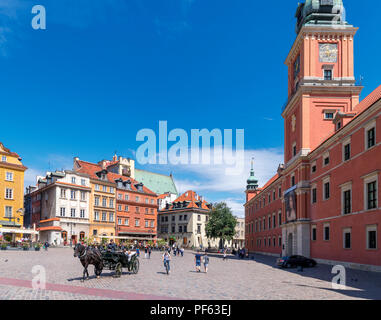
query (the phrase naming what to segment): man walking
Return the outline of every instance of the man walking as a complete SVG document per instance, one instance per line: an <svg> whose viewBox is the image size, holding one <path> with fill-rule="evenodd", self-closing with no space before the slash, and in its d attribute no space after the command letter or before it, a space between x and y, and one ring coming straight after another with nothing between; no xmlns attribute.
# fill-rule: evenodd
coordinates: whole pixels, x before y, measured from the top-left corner
<svg viewBox="0 0 381 320"><path fill-rule="evenodd" d="M201 272L201 257L200 250L198 250L196 255L195 256L196 272Z"/></svg>
<svg viewBox="0 0 381 320"><path fill-rule="evenodd" d="M204 268L206 274L208 272L209 258L207 254L207 252L205 252L204 259Z"/></svg>
<svg viewBox="0 0 381 320"><path fill-rule="evenodd" d="M225 248L223 252L223 261L225 261L227 257L227 249Z"/></svg>
<svg viewBox="0 0 381 320"><path fill-rule="evenodd" d="M151 255L152 250L150 245L148 248L148 252L149 260Z"/></svg>

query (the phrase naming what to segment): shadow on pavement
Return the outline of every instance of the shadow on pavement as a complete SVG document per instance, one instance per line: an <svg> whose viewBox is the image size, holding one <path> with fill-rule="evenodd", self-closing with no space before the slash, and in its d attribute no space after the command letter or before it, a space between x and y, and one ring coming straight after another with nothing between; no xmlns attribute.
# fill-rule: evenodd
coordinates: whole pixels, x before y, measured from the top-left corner
<svg viewBox="0 0 381 320"><path fill-rule="evenodd" d="M346 287L358 289L358 291L350 289L344 290L318 287L292 283L294 285L302 287L307 287L330 291L345 295L349 297L364 299L379 300L381 299L381 274L374 272L370 272L347 268L346 269ZM297 268L286 269L282 269L275 265L277 257L274 257L256 254L253 261L284 271L287 278L287 273L297 274L304 277L314 278L319 281L331 283L336 274L332 274L332 265L319 264L315 267L311 268L303 268L303 271Z"/></svg>

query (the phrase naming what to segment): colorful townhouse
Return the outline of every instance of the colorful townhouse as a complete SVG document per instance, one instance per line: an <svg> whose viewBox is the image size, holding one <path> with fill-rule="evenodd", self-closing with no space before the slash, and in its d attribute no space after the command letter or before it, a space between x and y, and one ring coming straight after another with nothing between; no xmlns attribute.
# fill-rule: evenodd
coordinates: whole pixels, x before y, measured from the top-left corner
<svg viewBox="0 0 381 320"><path fill-rule="evenodd" d="M90 187L91 189L89 215L90 225L89 235L98 241L99 241L103 238L110 238L115 237L116 233L115 223L116 213L115 201L116 191L116 182L109 176L109 172L104 165L103 168L100 164L96 164L80 160L79 158L75 158L73 168L75 172L86 174L90 177Z"/></svg>
<svg viewBox="0 0 381 320"><path fill-rule="evenodd" d="M288 68L288 99L282 110L285 134L284 149L284 163L279 166L276 175L260 189L253 168L247 182L245 212L246 234L246 246L250 252L258 252L275 255L302 255L316 259L319 263L338 264L366 270L381 271L380 230L381 220L380 193L381 151L381 86L360 102L360 94L363 87L357 84L354 75L354 42L357 29L344 20L342 0L318 1L308 0L299 4L296 12L297 24L297 37L285 62ZM341 8L341 12L333 11L335 5Z"/></svg>
<svg viewBox="0 0 381 320"><path fill-rule="evenodd" d="M23 224L24 208L24 199L23 195L24 189L24 174L27 169L22 163L22 160L18 154L11 151L0 142L0 224L1 232L3 237L9 237L14 240L22 237L24 233L16 233L18 229L22 228Z"/></svg>
<svg viewBox="0 0 381 320"><path fill-rule="evenodd" d="M134 160L121 157L115 155L111 161L105 160L101 161L100 165L109 171L109 177L115 182L117 191L116 194L116 231L117 239L133 240L138 242L157 241L157 194L152 191L141 182L137 181L133 177L137 170L134 165Z"/></svg>
<svg viewBox="0 0 381 320"><path fill-rule="evenodd" d="M30 221L28 227L33 225L39 233L39 241L46 242L57 245L73 245L89 236L90 231L89 227L90 197L91 191L89 175L67 170L65 171L48 172L45 177L37 177L37 185L28 187L24 202L28 203L25 212L26 221Z"/></svg>
<svg viewBox="0 0 381 320"><path fill-rule="evenodd" d="M94 238L112 238L118 241L131 240L142 242L153 241L157 241L157 194L150 190L142 183L136 180L132 177L135 171L133 160L121 157L114 156L112 160L103 160L96 164L83 161L76 158L74 162L74 169L79 172L87 173L91 177L92 191L92 198L91 202L93 206L90 210L90 232Z"/></svg>

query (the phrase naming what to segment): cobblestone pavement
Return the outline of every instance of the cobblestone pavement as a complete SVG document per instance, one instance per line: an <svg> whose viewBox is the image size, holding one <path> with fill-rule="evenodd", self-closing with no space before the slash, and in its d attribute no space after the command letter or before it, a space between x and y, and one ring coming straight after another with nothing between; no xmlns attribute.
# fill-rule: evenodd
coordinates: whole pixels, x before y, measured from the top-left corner
<svg viewBox="0 0 381 320"><path fill-rule="evenodd" d="M295 269L284 270L274 267L275 257L256 256L254 260L239 260L232 257L226 261L216 255L210 255L209 273L195 273L193 252L186 251L184 257L172 257L171 274L166 276L160 252L153 252L150 260L140 256L140 269L138 275L130 275L126 271L121 278L114 278L112 271L104 270L100 279L95 279L93 266L89 266L90 279L82 283L81 278L83 269L78 259L73 257L73 250L69 248L51 248L47 251L0 251L0 299L31 299L46 300L61 299L65 300L94 299L207 299L236 300L257 299L261 300L302 299L381 299L381 274L347 269L347 290L333 290L331 281L334 276L331 272L332 267L319 264L316 268L306 269L302 272ZM33 290L31 285L33 277L32 267L39 264L45 268L47 285L45 290Z"/></svg>

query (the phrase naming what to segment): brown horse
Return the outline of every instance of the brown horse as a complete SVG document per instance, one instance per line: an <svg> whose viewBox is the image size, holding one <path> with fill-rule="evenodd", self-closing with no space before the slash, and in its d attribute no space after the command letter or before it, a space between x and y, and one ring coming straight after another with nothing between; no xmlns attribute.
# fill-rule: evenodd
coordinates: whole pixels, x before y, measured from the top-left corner
<svg viewBox="0 0 381 320"><path fill-rule="evenodd" d="M101 272L102 274L103 266L102 256L100 252L97 248L86 247L79 243L77 243L74 248L74 257L78 257L80 260L84 268L83 275L83 279L80 281L84 282L85 278L85 275L87 275L87 279L89 278L89 274L87 269L90 264L95 266L95 274L99 279Z"/></svg>

